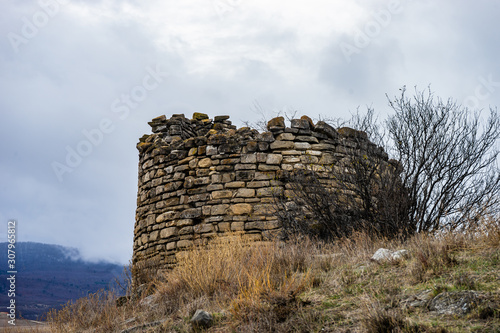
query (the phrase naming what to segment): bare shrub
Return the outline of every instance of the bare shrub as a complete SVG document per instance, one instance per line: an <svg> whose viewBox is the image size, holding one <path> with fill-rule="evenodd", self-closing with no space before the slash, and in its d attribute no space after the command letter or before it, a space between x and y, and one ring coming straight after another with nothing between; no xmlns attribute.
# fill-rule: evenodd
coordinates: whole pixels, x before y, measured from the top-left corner
<svg viewBox="0 0 500 333"><path fill-rule="evenodd" d="M458 105L451 99L444 101L434 96L430 89L426 92L416 91L414 98L408 98L404 87L400 96L388 101L395 113L386 124L392 141L395 157L402 165L402 181L409 194L408 218L417 231L434 231L444 228L453 229L474 227L485 213L496 214L500 209L500 176L497 164L499 151L498 144L500 137L500 118L496 109L490 109L489 117L482 127L480 113L472 114L468 109Z"/></svg>
<svg viewBox="0 0 500 333"><path fill-rule="evenodd" d="M434 96L430 89L426 92L415 91L413 98L407 97L404 86L400 96L388 101L395 114L381 127L370 107L364 115L357 111L350 121L342 122L367 133L370 139L393 154L395 159L388 164L383 156L368 156L363 150L363 143L357 140L357 147L346 150L347 157L337 161L324 172L298 171L291 174L285 179L290 195L277 201L279 217L283 224L286 235L293 233L303 233L324 239L348 236L352 231L364 229L391 237L400 234L404 236L421 231L429 231L482 228L485 222L484 215L497 216L500 212L500 176L498 165L500 130L500 118L496 109L490 109L488 119L483 122L479 112L474 113L450 100L444 101ZM337 180L334 184L326 182L327 178ZM331 120L339 124L338 120Z"/></svg>
<svg viewBox="0 0 500 333"><path fill-rule="evenodd" d="M303 234L325 240L329 240L348 236L357 231L365 230L374 235L383 235L387 237L393 237L410 234L414 231L407 218L407 209L406 192L401 183L397 164L388 163L384 156L368 156L366 152L360 152L355 149L348 149L346 157L321 172L317 172L310 170L297 170L285 175L282 180L286 183L287 191L282 195L275 197L277 215L282 224L285 238L293 234Z"/></svg>

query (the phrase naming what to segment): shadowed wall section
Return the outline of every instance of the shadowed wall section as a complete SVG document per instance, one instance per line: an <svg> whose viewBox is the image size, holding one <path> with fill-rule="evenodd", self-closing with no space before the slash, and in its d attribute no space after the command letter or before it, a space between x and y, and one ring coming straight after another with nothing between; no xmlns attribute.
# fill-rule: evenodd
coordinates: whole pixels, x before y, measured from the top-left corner
<svg viewBox="0 0 500 333"><path fill-rule="evenodd" d="M192 120L182 115L173 115L169 120L164 116L155 118L150 123L153 134L143 136L137 146L139 153L139 176L133 259L134 265L158 265L166 269L175 263L175 256L178 251L194 245L205 244L215 235L231 231L244 233L244 237L254 240L261 240L276 234L280 227L278 219L275 215L273 202L276 195L287 195L287 187L283 180L286 174L298 169L309 169L320 173L328 168L340 168L340 162L353 152L369 158L374 156L387 162L387 154L380 148L368 141L366 133L348 128L336 129L321 121L315 124L307 116L291 120L290 127L286 126L283 117L273 118L268 124L268 131L262 133L247 127L237 128L230 123L228 116L216 116L212 121L206 114L195 113ZM327 185L335 186L334 179L326 179Z"/></svg>

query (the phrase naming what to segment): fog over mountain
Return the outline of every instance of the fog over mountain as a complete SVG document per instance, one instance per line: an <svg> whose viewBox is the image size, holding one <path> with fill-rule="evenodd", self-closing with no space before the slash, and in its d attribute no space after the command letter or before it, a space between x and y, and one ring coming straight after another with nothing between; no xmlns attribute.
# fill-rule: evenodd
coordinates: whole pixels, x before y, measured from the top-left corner
<svg viewBox="0 0 500 333"><path fill-rule="evenodd" d="M121 279L123 267L114 263L104 262L88 262L81 259L78 249L54 245L30 242L16 243L16 250L15 298L17 309L24 318L31 319L38 319L51 308L58 308L63 304L71 300L75 300L90 293L103 289L112 289L116 278ZM7 278L12 275L5 273L12 270L7 267L7 243L0 243L0 304L7 305L10 299L8 295L9 286Z"/></svg>

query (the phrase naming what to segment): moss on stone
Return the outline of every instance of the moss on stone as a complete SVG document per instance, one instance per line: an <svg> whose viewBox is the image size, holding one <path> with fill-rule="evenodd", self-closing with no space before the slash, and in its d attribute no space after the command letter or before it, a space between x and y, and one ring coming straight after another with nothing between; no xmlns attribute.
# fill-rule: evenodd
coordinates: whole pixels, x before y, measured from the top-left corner
<svg viewBox="0 0 500 333"><path fill-rule="evenodd" d="M196 112L194 113L193 114L192 118L196 120L200 120L209 119L208 115L203 113Z"/></svg>

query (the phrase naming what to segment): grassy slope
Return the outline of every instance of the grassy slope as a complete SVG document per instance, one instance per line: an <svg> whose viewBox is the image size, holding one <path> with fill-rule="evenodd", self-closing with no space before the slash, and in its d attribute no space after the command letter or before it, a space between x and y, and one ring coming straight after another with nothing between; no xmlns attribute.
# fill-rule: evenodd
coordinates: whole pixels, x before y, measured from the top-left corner
<svg viewBox="0 0 500 333"><path fill-rule="evenodd" d="M166 274L151 277L151 302L136 300L116 309L113 296L101 294L81 300L57 313L53 313L50 322L53 331L82 331L96 329L100 332L116 331L157 320L164 320L161 325L140 330L146 332L188 332L192 330L189 320L196 309L201 308L214 313L214 323L208 332L480 332L500 332L500 233L499 222L491 222L487 233L449 234L441 236L418 235L404 242L373 239L361 233L332 245L320 244L305 240L286 243L272 242L251 246L244 242L237 236L221 239L217 245L207 250L195 250L183 254L178 267ZM446 291L479 290L485 297L469 314L462 316L438 315L428 310L426 306L416 307L405 306L413 295L423 294L432 297ZM370 261L371 255L380 247L392 249L408 249L409 257L400 261L380 264Z"/></svg>

